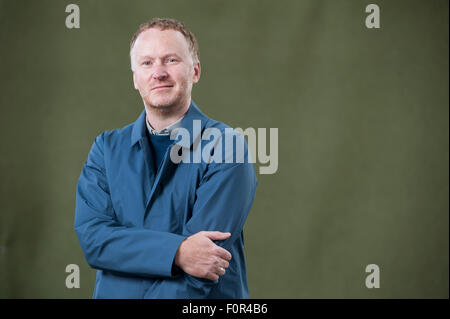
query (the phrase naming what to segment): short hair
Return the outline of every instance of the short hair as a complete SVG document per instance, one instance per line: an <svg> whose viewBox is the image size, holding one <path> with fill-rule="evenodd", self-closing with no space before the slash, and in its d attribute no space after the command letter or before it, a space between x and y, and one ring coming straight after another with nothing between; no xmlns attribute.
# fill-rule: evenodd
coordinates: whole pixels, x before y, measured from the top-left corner
<svg viewBox="0 0 450 319"><path fill-rule="evenodd" d="M161 31L169 29L170 30L175 30L181 32L187 41L189 46L189 50L192 56L194 63L199 62L199 48L197 40L194 34L181 22L177 20L170 18L154 18L140 25L138 29L133 36L130 43L130 50L131 68L133 71L133 59L132 52L136 41L139 35L143 32L149 29L156 28L161 30Z"/></svg>

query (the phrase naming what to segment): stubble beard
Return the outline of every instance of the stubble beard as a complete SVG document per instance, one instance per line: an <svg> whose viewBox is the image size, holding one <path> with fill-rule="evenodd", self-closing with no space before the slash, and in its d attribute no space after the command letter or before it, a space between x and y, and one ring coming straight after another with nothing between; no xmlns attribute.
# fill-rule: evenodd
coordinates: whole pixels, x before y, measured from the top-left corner
<svg viewBox="0 0 450 319"><path fill-rule="evenodd" d="M151 111L166 115L175 113L180 110L184 108L186 103L188 103L189 96L186 91L186 88L183 88L182 92L178 93L172 98L168 97L167 101L163 101L160 103L155 103L155 101L152 102L153 99L149 96L143 97L143 101L147 109L151 110Z"/></svg>

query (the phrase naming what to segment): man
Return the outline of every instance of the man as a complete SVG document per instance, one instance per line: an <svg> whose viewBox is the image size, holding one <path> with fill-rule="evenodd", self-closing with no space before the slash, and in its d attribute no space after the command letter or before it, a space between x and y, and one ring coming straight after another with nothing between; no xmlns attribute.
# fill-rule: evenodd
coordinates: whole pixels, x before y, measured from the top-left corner
<svg viewBox="0 0 450 319"><path fill-rule="evenodd" d="M134 85L141 95L145 108L137 121L123 128L104 132L95 139L77 185L75 229L86 259L90 266L98 269L93 298L249 298L244 251L243 227L254 198L257 182L253 166L249 161L229 160L237 157L235 149L225 151L220 143L230 135L229 127L205 116L191 100L192 85L199 81L201 69L196 38L182 23L172 19L155 18L139 27L131 42L130 54ZM202 133L215 128L220 134L212 149L205 150ZM195 154L211 155L216 152L214 160L193 161ZM180 131L188 132L191 139L176 140ZM177 155L183 156L184 161L174 161ZM249 156L246 143L244 156Z"/></svg>

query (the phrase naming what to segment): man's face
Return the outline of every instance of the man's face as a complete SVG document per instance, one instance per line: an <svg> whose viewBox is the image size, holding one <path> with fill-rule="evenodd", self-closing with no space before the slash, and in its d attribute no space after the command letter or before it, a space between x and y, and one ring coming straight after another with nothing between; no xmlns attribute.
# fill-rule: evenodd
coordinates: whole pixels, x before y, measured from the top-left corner
<svg viewBox="0 0 450 319"><path fill-rule="evenodd" d="M134 64L133 80L135 88L139 91L146 106L162 110L176 109L185 106L190 100L191 96L192 84L198 82L200 75L200 62L194 65L192 56L190 52L188 43L182 34L175 30L163 30L153 28L145 31L140 34L135 43L132 53Z"/></svg>

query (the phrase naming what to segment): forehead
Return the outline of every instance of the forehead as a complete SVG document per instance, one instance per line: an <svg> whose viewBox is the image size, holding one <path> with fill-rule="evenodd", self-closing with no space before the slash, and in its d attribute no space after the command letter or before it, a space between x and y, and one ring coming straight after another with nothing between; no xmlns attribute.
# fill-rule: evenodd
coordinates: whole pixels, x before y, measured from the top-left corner
<svg viewBox="0 0 450 319"><path fill-rule="evenodd" d="M189 54L189 47L187 41L181 32L174 30L169 29L165 30L161 30L156 28L152 28L142 32L138 37L136 41L133 49L136 55L139 56L147 55L154 56L163 55L167 53L176 53L180 55L184 55Z"/></svg>

